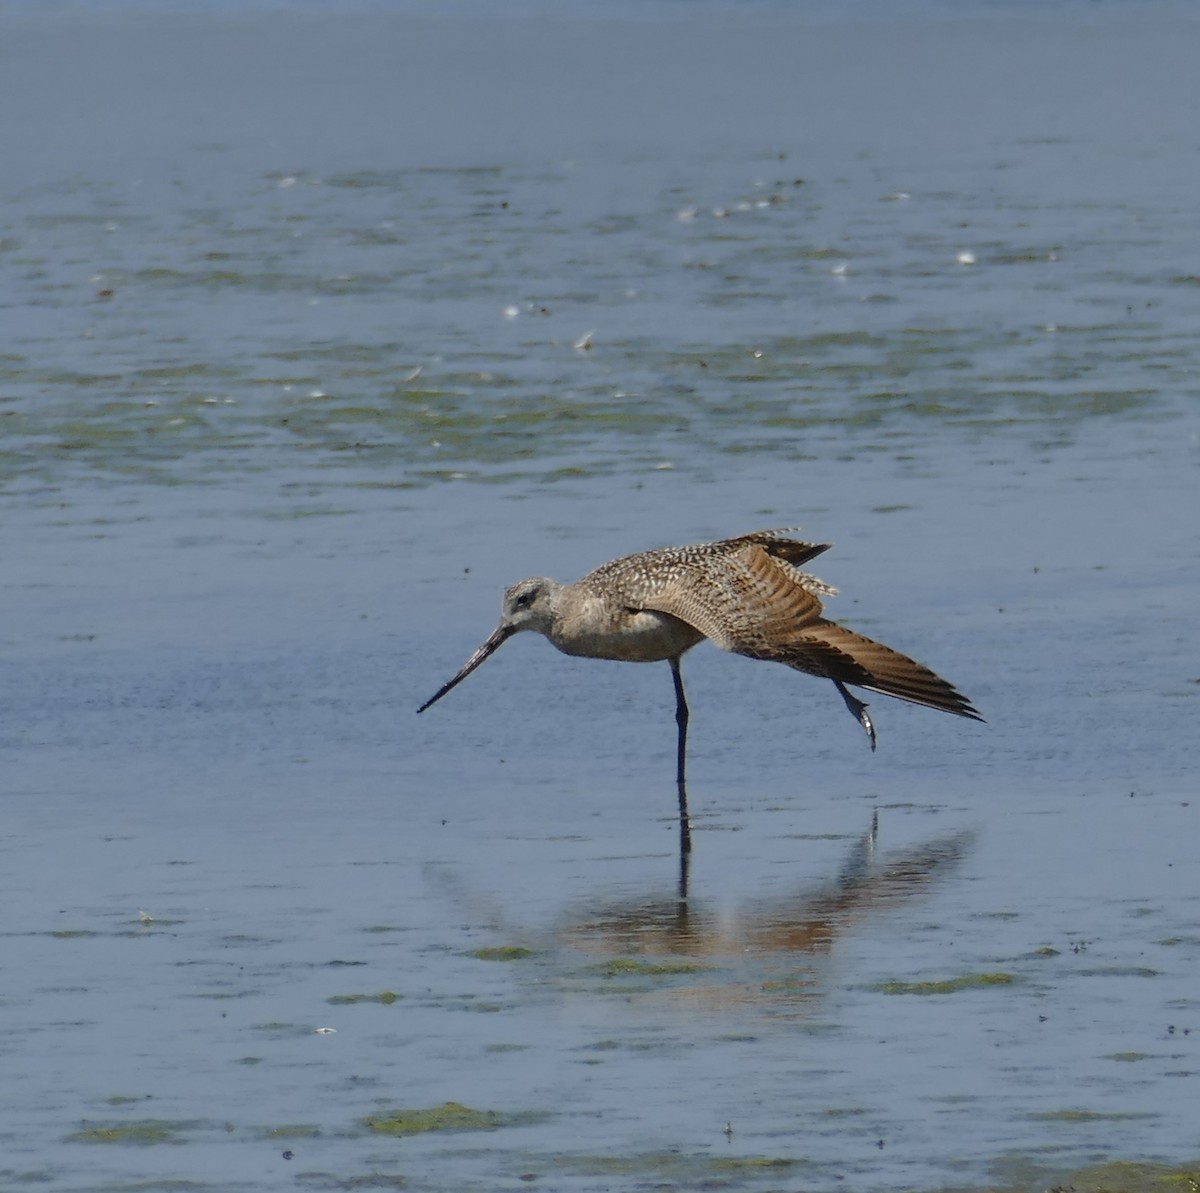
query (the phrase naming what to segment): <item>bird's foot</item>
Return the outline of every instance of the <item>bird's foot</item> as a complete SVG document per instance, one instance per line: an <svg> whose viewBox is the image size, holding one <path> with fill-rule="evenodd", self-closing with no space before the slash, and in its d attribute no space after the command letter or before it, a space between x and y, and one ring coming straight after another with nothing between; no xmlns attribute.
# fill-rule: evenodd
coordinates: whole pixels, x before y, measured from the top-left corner
<svg viewBox="0 0 1200 1193"><path fill-rule="evenodd" d="M834 682L848 709L862 727L867 735L872 751L876 750L877 744L876 733L871 719L867 711L867 704L856 697L839 681L835 680Z"/></svg>

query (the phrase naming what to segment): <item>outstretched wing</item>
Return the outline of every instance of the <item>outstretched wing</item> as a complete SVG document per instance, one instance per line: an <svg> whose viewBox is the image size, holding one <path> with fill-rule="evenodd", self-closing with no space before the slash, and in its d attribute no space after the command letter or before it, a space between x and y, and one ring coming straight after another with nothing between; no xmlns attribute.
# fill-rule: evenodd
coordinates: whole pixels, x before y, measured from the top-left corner
<svg viewBox="0 0 1200 1193"><path fill-rule="evenodd" d="M841 684L851 684L937 710L977 720L984 720L967 698L950 684L924 665L884 645L822 618L789 640L779 641L764 651L755 652L754 657L779 662L805 673L830 679Z"/></svg>
<svg viewBox="0 0 1200 1193"><path fill-rule="evenodd" d="M894 650L823 618L820 596L835 591L797 567L828 547L775 537L779 532L761 532L710 546L717 549L687 560L688 566L670 571L671 580L647 594L638 607L669 614L692 626L723 649L757 659L780 662L796 670L843 684L851 684L955 715L981 719L968 700L951 685L929 669Z"/></svg>

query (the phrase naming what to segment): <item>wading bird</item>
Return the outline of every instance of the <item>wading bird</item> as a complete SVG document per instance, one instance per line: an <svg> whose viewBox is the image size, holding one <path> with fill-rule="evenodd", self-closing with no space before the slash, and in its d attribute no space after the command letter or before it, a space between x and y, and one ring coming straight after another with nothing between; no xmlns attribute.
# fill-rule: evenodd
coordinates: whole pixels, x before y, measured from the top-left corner
<svg viewBox="0 0 1200 1193"><path fill-rule="evenodd" d="M637 662L669 661L676 698L678 793L682 850L691 849L685 781L686 743L689 714L680 669L681 655L706 637L723 649L751 658L779 662L804 673L831 680L875 749L876 733L865 703L847 689L848 684L958 716L983 720L967 698L929 669L902 654L822 617L822 598L838 591L802 570L801 566L830 547L787 538L788 530L758 531L718 542L654 549L611 561L567 586L545 577L526 578L505 591L500 625L457 673L416 711L423 712L454 688L516 632L534 629L567 655Z"/></svg>

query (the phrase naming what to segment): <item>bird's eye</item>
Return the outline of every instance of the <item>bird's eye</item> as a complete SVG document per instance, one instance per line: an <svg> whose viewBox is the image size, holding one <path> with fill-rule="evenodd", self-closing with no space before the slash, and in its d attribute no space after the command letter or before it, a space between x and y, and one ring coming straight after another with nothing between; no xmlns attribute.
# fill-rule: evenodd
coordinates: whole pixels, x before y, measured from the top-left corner
<svg viewBox="0 0 1200 1193"><path fill-rule="evenodd" d="M533 594L529 592L525 592L518 595L514 601L514 609L519 610L528 608L532 601Z"/></svg>

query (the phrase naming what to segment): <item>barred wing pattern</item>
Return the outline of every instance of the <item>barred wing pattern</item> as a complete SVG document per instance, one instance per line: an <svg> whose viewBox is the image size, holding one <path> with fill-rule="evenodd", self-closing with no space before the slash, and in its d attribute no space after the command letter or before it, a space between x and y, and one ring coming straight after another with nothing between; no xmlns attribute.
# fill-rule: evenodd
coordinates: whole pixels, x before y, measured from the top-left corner
<svg viewBox="0 0 1200 1193"><path fill-rule="evenodd" d="M716 543L654 551L615 561L591 575L620 590L630 608L658 611L680 619L726 650L755 659L779 662L804 673L863 688L951 714L981 720L980 715L960 692L925 666L900 653L824 618L820 596L836 591L800 570L798 566L829 548L827 544L811 544L779 537L782 532L760 532Z"/></svg>

